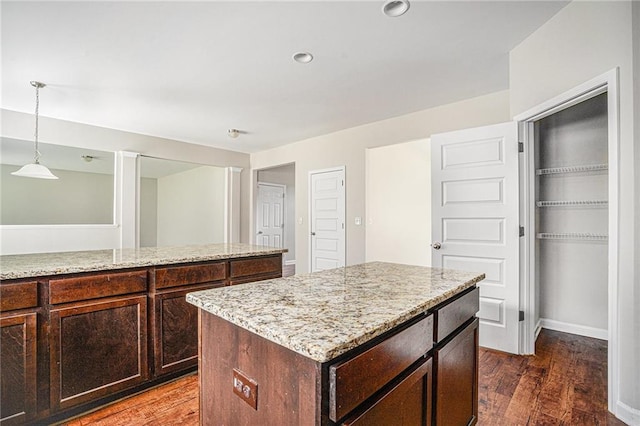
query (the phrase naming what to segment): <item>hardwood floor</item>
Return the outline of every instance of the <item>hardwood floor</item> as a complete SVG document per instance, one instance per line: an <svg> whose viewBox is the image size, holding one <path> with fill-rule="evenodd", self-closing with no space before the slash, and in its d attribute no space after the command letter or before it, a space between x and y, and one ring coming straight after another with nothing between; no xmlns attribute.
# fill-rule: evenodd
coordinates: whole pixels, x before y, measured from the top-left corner
<svg viewBox="0 0 640 426"><path fill-rule="evenodd" d="M537 341L536 356L517 356L484 349L480 350L479 395L479 425L487 426L502 425L625 425L607 411L606 401L607 369L607 342L544 329ZM68 426L101 425L198 425L198 383L196 375L191 375L119 402L69 422Z"/></svg>

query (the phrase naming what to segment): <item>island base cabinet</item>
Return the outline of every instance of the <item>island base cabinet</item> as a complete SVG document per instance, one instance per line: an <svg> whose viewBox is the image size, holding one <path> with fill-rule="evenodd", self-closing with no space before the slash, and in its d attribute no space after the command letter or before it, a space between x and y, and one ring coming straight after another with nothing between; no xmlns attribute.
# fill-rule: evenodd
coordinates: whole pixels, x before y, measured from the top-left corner
<svg viewBox="0 0 640 426"><path fill-rule="evenodd" d="M346 426L385 426L389 425L406 426L430 426L432 414L432 359L428 359L407 377L382 396L362 413L358 413L342 423Z"/></svg>
<svg viewBox="0 0 640 426"><path fill-rule="evenodd" d="M434 359L436 383L435 388L435 424L439 426L464 426L477 424L478 405L478 319L474 319L451 339L442 346L434 351Z"/></svg>
<svg viewBox="0 0 640 426"><path fill-rule="evenodd" d="M24 424L35 416L36 407L36 313L0 317L0 356L2 360L2 366L0 370L0 425Z"/></svg>
<svg viewBox="0 0 640 426"><path fill-rule="evenodd" d="M51 412L63 410L93 400L104 397L144 382L148 376L147 353L147 295L87 302L61 306L51 310L50 359Z"/></svg>

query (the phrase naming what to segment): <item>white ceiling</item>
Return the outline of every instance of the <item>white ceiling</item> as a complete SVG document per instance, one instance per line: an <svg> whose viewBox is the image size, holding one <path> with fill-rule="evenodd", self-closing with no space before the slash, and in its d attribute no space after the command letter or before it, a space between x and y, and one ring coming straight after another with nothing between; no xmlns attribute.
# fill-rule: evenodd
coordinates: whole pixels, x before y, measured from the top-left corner
<svg viewBox="0 0 640 426"><path fill-rule="evenodd" d="M40 115L245 152L252 152L508 88L508 52L568 3L563 1L449 2L413 1L407 15L391 19L381 13L383 1L193 2L24 2L1 1L2 46L2 108L33 113L35 92L29 81L38 80L48 84L41 92ZM306 66L292 61L293 53L308 50L316 59ZM227 137L229 127L247 132L235 140Z"/></svg>

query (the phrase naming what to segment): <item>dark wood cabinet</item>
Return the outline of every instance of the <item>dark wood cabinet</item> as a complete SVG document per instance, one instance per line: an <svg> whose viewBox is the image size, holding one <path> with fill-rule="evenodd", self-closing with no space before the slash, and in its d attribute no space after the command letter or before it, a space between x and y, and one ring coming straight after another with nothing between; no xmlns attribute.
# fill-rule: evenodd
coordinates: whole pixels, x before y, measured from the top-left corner
<svg viewBox="0 0 640 426"><path fill-rule="evenodd" d="M463 426L476 424L478 415L478 319L474 319L466 326L440 347L435 348L434 359L436 382L435 392L436 396L435 417L435 423L439 426Z"/></svg>
<svg viewBox="0 0 640 426"><path fill-rule="evenodd" d="M36 333L37 315L34 311L29 313L9 314L2 313L0 319L0 356L2 363L0 370L0 425L22 424L34 418L36 411L36 399L37 383L36 378L37 348Z"/></svg>
<svg viewBox="0 0 640 426"><path fill-rule="evenodd" d="M341 424L347 426L384 426L391 425L414 426L430 426L432 414L432 360L428 359L420 365L411 373L368 406L361 412L357 412Z"/></svg>
<svg viewBox="0 0 640 426"><path fill-rule="evenodd" d="M219 282L183 287L155 294L151 297L152 303L152 328L154 368L154 376L159 376L196 367L198 362L198 341L197 324L198 308L186 302L186 293L224 286L225 282Z"/></svg>
<svg viewBox="0 0 640 426"><path fill-rule="evenodd" d="M392 425L415 426L446 425L465 426L477 423L478 372L478 320L474 318L480 294L474 286L366 343L343 354L333 360L321 363L286 348L208 312L202 311L200 316L201 332L200 408L202 424L255 424L381 426ZM244 374L248 383L254 383L257 395L257 409L231 390L236 369Z"/></svg>
<svg viewBox="0 0 640 426"><path fill-rule="evenodd" d="M239 283L279 277L282 273L282 254L270 255L68 274L0 281L0 425L56 422L86 410L196 369L198 365L198 309L185 301L186 293Z"/></svg>
<svg viewBox="0 0 640 426"><path fill-rule="evenodd" d="M54 412L106 396L144 382L148 377L147 350L147 295L143 295L94 300L55 307L51 310L50 351L51 412Z"/></svg>

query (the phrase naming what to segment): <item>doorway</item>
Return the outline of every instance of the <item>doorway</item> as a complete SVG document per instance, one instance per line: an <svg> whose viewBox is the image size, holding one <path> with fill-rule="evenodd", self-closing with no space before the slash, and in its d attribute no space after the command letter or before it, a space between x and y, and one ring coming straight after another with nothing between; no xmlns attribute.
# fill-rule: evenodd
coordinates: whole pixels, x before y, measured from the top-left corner
<svg viewBox="0 0 640 426"><path fill-rule="evenodd" d="M346 266L345 209L345 167L338 168L319 170L309 172L309 193L310 207L309 212L310 234L310 271L313 272Z"/></svg>
<svg viewBox="0 0 640 426"><path fill-rule="evenodd" d="M283 275L293 275L295 271L296 258L295 231L295 201L296 197L295 172L295 163L290 163L256 171L256 190L254 202L254 243L271 245L279 242L273 241L266 242L265 229L261 229L261 221L267 220L263 215L268 214L271 218L281 222L281 236L276 238L280 238L279 247L289 250L283 256ZM269 192L273 202L277 199L273 195L274 191L279 192L278 187L283 190L281 211L277 212L266 212L259 199L261 185L264 192ZM281 208L272 205L273 209ZM262 230L263 234L258 234Z"/></svg>

